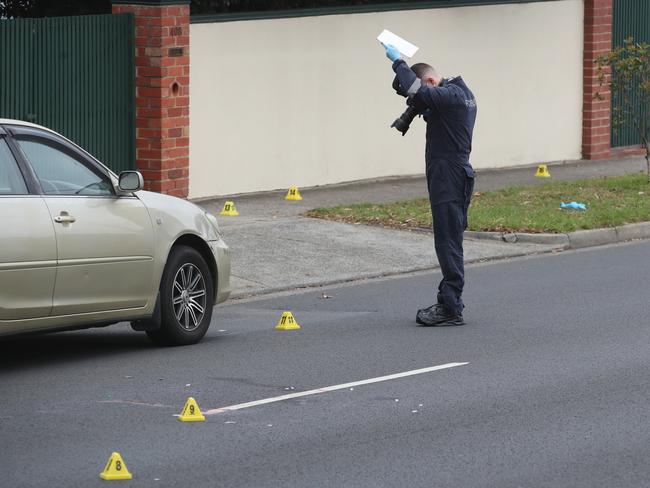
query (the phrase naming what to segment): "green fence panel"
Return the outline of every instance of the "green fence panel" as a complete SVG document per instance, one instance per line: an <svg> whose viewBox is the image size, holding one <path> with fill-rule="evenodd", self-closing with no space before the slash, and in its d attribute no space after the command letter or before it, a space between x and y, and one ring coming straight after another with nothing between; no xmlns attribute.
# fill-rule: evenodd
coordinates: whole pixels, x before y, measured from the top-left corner
<svg viewBox="0 0 650 488"><path fill-rule="evenodd" d="M56 130L89 151L116 172L135 167L134 19L132 14L121 14L35 19L0 20L0 42L3 47L0 57L0 117L31 121Z"/></svg>
<svg viewBox="0 0 650 488"><path fill-rule="evenodd" d="M637 41L641 41L650 43L650 1L646 0L614 0L613 5L612 47L622 46L625 38L632 37ZM620 129L612 129L611 135L612 147L621 147L640 144L640 138L634 127L633 123L630 116L624 122ZM618 102L614 96L612 101L613 107L617 106Z"/></svg>
<svg viewBox="0 0 650 488"><path fill-rule="evenodd" d="M32 56L34 40L34 29L32 21L16 21L0 20L0 117L28 120L31 118L31 103L34 77Z"/></svg>

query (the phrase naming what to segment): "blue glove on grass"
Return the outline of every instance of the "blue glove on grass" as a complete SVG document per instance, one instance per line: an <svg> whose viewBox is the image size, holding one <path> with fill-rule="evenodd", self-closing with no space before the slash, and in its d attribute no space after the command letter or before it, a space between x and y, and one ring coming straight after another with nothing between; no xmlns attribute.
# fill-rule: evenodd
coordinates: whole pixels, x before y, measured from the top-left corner
<svg viewBox="0 0 650 488"><path fill-rule="evenodd" d="M581 203L573 202L568 203L561 202L560 208L567 208L579 210L585 210L587 209L585 204Z"/></svg>

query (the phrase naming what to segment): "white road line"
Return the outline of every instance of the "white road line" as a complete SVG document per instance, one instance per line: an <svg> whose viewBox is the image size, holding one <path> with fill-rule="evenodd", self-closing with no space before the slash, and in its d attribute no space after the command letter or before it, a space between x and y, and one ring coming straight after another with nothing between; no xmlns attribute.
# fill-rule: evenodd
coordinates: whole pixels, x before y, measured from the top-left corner
<svg viewBox="0 0 650 488"><path fill-rule="evenodd" d="M392 380L455 367L466 365L470 363L465 362L463 363L451 363L393 374L344 384L331 386L269 398L235 405L218 408L204 411L204 415L211 415L248 408L261 405L272 403L323 393L364 385Z"/></svg>

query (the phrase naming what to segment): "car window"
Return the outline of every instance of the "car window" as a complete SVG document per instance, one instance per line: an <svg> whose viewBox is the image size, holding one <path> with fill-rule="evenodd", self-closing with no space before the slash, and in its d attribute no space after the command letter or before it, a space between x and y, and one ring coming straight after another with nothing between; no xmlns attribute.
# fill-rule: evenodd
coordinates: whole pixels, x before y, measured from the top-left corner
<svg viewBox="0 0 650 488"><path fill-rule="evenodd" d="M0 137L0 195L23 195L28 193L24 179L11 152L5 140Z"/></svg>
<svg viewBox="0 0 650 488"><path fill-rule="evenodd" d="M45 194L52 195L74 195L97 196L108 196L113 195L112 186L107 176L101 176L90 169L83 163L67 153L41 141L29 139L19 139L20 146L31 164Z"/></svg>

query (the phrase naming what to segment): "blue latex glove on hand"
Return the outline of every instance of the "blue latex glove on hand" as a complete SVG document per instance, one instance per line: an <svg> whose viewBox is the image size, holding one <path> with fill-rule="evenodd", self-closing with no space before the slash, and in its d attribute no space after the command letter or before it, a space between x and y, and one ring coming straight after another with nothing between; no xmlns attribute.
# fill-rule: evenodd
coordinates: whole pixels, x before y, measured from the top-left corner
<svg viewBox="0 0 650 488"><path fill-rule="evenodd" d="M581 203L573 202L568 203L561 202L561 204L560 208L568 208L580 210L585 210L587 209L585 204Z"/></svg>
<svg viewBox="0 0 650 488"><path fill-rule="evenodd" d="M393 62L394 62L402 57L401 56L400 52L395 46L391 45L384 45L384 46L386 50L386 56Z"/></svg>

